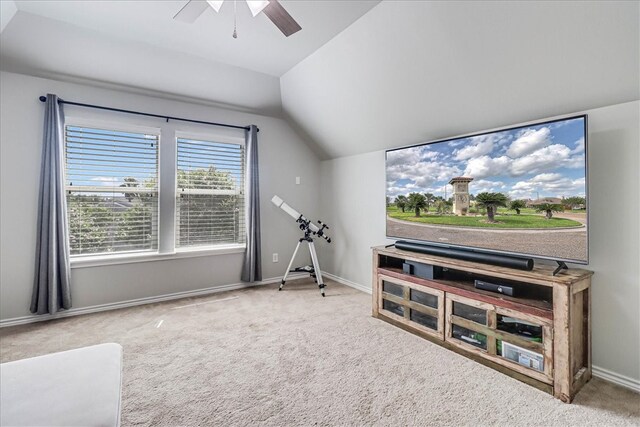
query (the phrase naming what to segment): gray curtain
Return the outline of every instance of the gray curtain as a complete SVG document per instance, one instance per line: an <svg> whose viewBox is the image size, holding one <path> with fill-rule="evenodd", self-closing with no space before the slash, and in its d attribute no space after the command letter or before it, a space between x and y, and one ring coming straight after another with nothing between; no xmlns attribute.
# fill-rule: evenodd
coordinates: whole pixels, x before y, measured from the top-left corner
<svg viewBox="0 0 640 427"><path fill-rule="evenodd" d="M242 269L241 280L247 282L262 281L261 260L260 214L258 158L257 135L257 126L251 125L249 130L245 131L246 174L247 183L245 196L246 210L246 217L245 221L246 233L246 247Z"/></svg>
<svg viewBox="0 0 640 427"><path fill-rule="evenodd" d="M66 201L64 189L64 175L63 142L64 114L56 95L48 94L46 98L38 210L35 276L30 311L38 314L55 313L60 309L67 309L71 308L69 254Z"/></svg>

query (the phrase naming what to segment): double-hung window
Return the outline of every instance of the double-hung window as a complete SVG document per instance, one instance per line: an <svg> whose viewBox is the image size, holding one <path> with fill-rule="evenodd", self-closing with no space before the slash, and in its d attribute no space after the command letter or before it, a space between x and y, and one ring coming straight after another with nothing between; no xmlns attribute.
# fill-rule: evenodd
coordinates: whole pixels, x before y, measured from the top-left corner
<svg viewBox="0 0 640 427"><path fill-rule="evenodd" d="M175 248L190 248L217 245L240 244L245 242L244 211L244 143L219 142L210 140L177 137L176 215Z"/></svg>
<svg viewBox="0 0 640 427"><path fill-rule="evenodd" d="M137 255L154 254L164 257L179 251L184 256L216 250L230 251L241 250L245 242L244 188L245 184L245 148L243 139L223 135L199 134L195 137L171 126L163 127L163 146L160 150L160 129L86 123L72 121L65 125L65 186L71 254L79 264L101 262L119 262L130 254L141 260ZM98 261L93 258L83 258L81 262L77 257L99 257ZM105 257L118 254L110 261Z"/></svg>
<svg viewBox="0 0 640 427"><path fill-rule="evenodd" d="M65 150L66 172L65 185L69 223L70 251L72 255L91 255L126 252L158 251L158 153L159 133L155 134L89 127L65 125Z"/></svg>

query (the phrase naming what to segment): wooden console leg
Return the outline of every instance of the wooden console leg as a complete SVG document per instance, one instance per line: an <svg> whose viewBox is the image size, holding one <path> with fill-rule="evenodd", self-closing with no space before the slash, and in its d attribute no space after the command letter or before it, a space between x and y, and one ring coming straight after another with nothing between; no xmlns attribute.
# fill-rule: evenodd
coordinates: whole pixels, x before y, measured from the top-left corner
<svg viewBox="0 0 640 427"><path fill-rule="evenodd" d="M554 286L553 291L554 315L554 346L553 350L554 372L554 396L566 403L570 403L572 399L572 382L573 376L571 371L570 336L570 332L569 328L570 322L570 287L566 286Z"/></svg>
<svg viewBox="0 0 640 427"><path fill-rule="evenodd" d="M377 317L377 315L380 309L379 305L379 285L378 281L379 281L377 272L378 262L378 253L375 251L373 251L372 270L372 277L373 281L372 288L372 313L373 317Z"/></svg>

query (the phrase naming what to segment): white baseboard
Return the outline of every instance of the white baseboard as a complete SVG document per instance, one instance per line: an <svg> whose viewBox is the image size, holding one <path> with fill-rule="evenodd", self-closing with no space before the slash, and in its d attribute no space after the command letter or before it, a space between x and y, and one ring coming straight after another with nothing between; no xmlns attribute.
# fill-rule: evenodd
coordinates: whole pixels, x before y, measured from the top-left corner
<svg viewBox="0 0 640 427"><path fill-rule="evenodd" d="M161 295L105 304L79 308L73 308L59 312L53 315L30 315L19 317L0 320L0 328L45 321L111 310L178 299L199 296L257 286L280 282L281 277L275 277L252 283L239 283L214 286L207 288ZM309 277L305 272L298 274L292 274L288 276L288 280Z"/></svg>
<svg viewBox="0 0 640 427"><path fill-rule="evenodd" d="M597 366L592 366L592 372L593 376L615 384L629 389L638 393L640 393L640 381L611 371Z"/></svg>
<svg viewBox="0 0 640 427"><path fill-rule="evenodd" d="M372 290L371 288L351 281L335 275L323 271L322 273L324 277L326 277L337 282L353 288L368 294L372 294Z"/></svg>

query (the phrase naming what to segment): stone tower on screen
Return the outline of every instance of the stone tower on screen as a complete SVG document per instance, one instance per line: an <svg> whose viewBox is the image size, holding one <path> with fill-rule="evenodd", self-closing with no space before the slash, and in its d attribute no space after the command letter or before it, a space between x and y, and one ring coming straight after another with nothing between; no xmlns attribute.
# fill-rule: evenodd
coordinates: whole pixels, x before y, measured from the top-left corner
<svg viewBox="0 0 640 427"><path fill-rule="evenodd" d="M469 183L474 179L469 177L453 177L449 182L453 187L453 213L456 215L467 215L469 208Z"/></svg>

